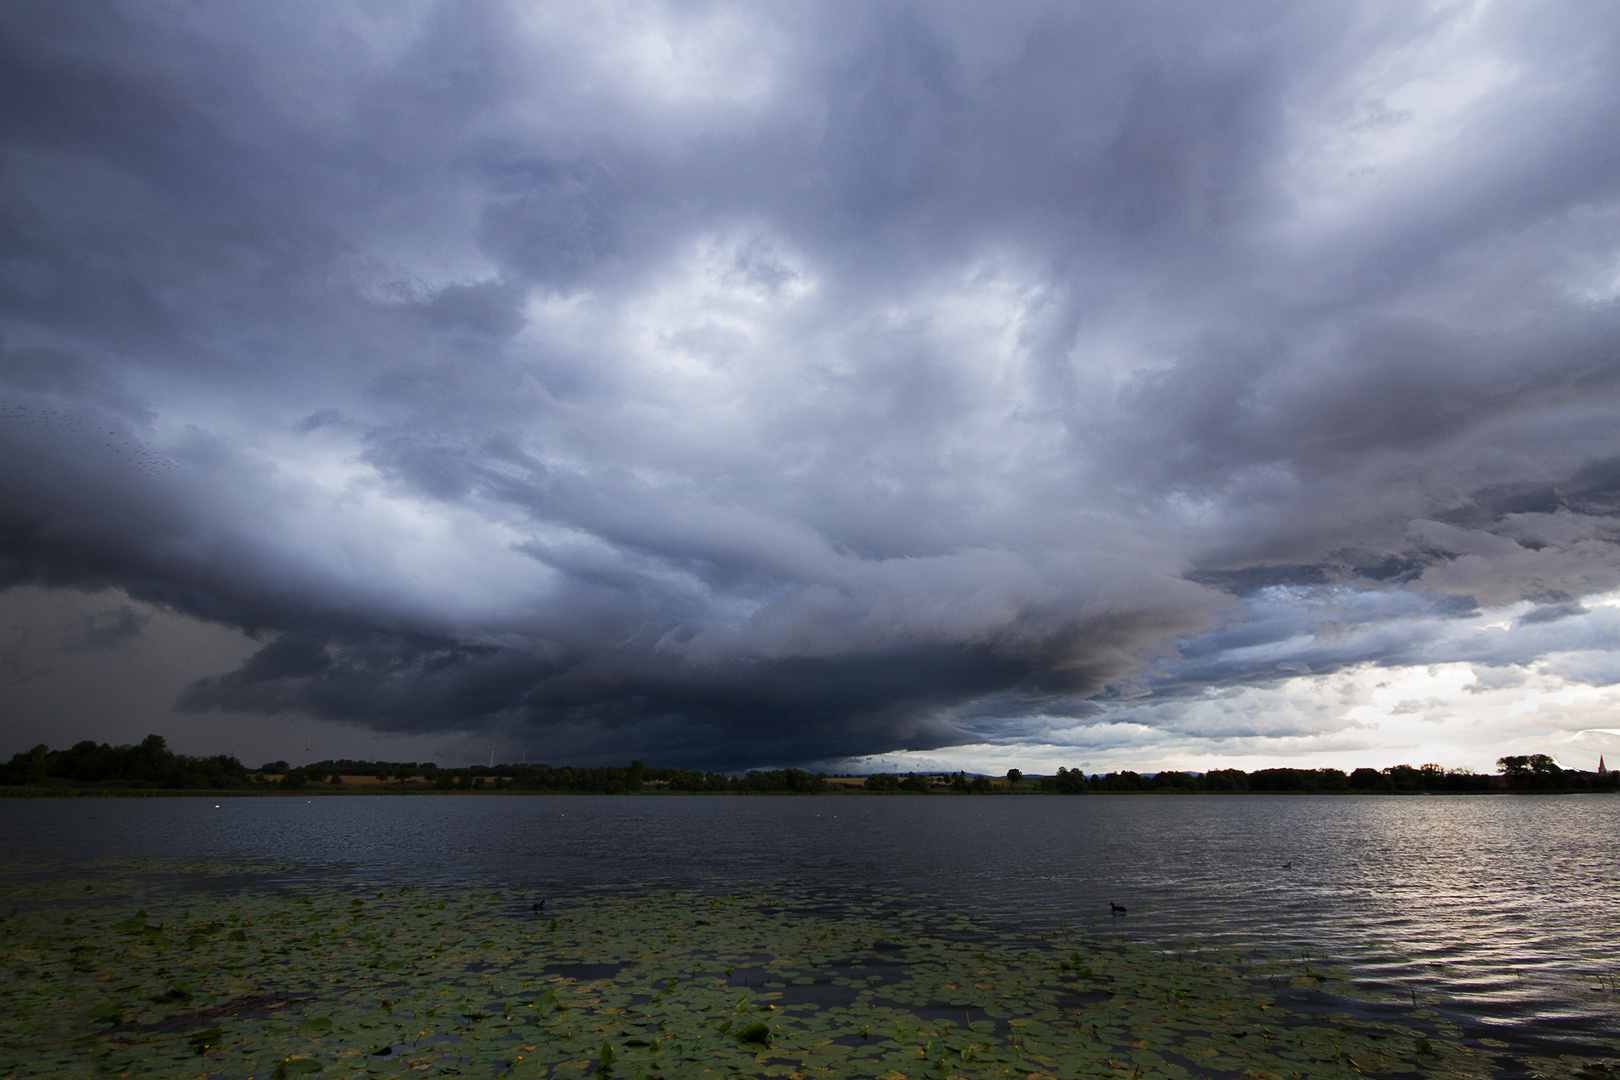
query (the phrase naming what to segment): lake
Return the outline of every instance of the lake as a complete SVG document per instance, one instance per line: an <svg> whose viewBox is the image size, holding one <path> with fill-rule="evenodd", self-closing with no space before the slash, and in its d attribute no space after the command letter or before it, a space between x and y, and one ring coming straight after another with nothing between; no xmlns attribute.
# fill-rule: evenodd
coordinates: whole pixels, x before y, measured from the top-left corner
<svg viewBox="0 0 1620 1080"><path fill-rule="evenodd" d="M291 879L334 874L380 883L457 882L514 886L543 898L605 888L737 888L789 883L836 891L849 884L885 886L921 905L971 906L1014 925L1042 928L1061 923L1144 943L1263 941L1348 966L1365 987L1414 997L1455 1017L1475 1036L1543 1053L1620 1034L1620 900L1616 896L1620 800L1610 796L1367 797L1256 796L860 797L499 796L463 797L87 799L6 800L0 852L13 869L129 857L275 866Z"/></svg>

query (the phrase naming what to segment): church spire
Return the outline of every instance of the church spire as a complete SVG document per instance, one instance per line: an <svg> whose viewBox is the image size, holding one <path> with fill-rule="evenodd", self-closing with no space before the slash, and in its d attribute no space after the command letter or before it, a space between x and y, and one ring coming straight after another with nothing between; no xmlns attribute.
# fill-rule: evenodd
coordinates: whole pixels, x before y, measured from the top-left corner
<svg viewBox="0 0 1620 1080"><path fill-rule="evenodd" d="M1605 764L1603 756L1600 753L1600 759L1598 765L1598 775L1603 776L1607 775L1608 771Z"/></svg>

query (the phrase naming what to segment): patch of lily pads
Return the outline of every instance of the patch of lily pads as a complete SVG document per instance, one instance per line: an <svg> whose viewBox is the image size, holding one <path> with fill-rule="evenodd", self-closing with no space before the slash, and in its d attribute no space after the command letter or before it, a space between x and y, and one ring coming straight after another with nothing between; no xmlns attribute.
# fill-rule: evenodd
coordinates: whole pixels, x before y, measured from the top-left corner
<svg viewBox="0 0 1620 1080"><path fill-rule="evenodd" d="M1341 971L1253 950L1153 947L1061 928L1032 938L991 920L866 890L828 892L791 888L731 895L678 892L589 894L547 901L498 889L365 886L354 882L286 886L233 874L230 888L174 888L139 867L101 865L1 890L0 1077L574 1077L592 1080L706 1077L972 1078L1344 1078L1356 1076L1489 1077L1500 1071L1493 1052L1424 1008L1390 1019L1370 1019ZM1612 1067L1583 1053L1520 1063L1527 1072L1570 1080L1614 1080Z"/></svg>

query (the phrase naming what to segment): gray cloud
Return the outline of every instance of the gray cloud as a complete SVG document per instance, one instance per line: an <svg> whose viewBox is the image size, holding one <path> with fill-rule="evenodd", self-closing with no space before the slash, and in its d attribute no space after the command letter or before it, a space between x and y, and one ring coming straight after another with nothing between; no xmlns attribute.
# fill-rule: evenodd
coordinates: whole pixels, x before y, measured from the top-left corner
<svg viewBox="0 0 1620 1080"><path fill-rule="evenodd" d="M759 8L722 4L650 4L635 10L441 3L379 14L363 7L23 5L0 20L0 454L0 581L84 590L116 588L167 613L245 630L261 644L243 665L192 682L178 708L317 718L391 733L500 731L575 761L633 753L696 764L783 763L1036 736L1139 700L1264 685L1370 663L1560 664L1585 681L1605 678L1613 633L1590 597L1619 587L1620 228L1615 18L1599 6L1452 9L1284 4ZM1477 611L1524 602L1506 640L1470 628ZM1274 739L1318 721L1268 717L1249 734Z"/></svg>

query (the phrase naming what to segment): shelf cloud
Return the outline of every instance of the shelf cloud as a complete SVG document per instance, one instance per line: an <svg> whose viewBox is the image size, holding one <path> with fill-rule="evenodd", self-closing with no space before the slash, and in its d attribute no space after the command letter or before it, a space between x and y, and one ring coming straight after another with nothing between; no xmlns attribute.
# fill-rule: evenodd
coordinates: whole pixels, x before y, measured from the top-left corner
<svg viewBox="0 0 1620 1080"><path fill-rule="evenodd" d="M17 5L0 19L0 584L18 612L0 647L14 750L41 737L56 659L217 631L241 643L217 668L106 672L199 733L272 716L310 730L520 746L561 763L628 759L729 768L944 755L967 767L1013 764L1021 746L1146 769L1339 753L1365 764L1423 749L1424 700L1463 711L1492 694L1609 693L1620 681L1620 151L1620 19L1605 5L1177 3L863 5L421 3L405 5ZM1518 741L1595 739L1592 708L1527 720L1439 746L1479 767ZM1471 675L1385 703L1368 687L1438 665ZM138 738L105 716L82 719L72 737ZM59 598L61 632L41 630L41 595Z"/></svg>

